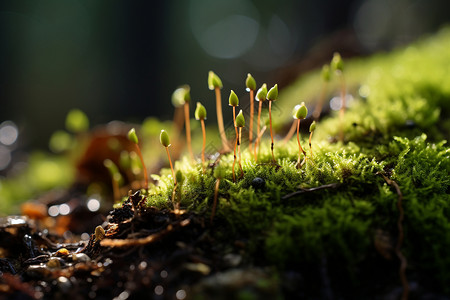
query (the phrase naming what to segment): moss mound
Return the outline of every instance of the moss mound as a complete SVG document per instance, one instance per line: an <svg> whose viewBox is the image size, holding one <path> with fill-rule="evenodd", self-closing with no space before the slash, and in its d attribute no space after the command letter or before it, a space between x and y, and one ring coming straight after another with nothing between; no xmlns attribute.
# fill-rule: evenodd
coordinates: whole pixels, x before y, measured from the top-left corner
<svg viewBox="0 0 450 300"><path fill-rule="evenodd" d="M233 154L222 155L203 172L200 164L185 158L175 163L175 169L181 171L185 179L178 187L173 200L173 180L167 168L152 177L158 181L149 191L148 203L153 206L169 207L180 200L182 208L210 214L216 180L213 169L221 168L224 177L220 180L217 210L212 228L217 238L233 241L238 240L245 241L246 259L251 263L276 266L282 275L289 270L304 270L306 284L311 290L324 285L314 280L322 278L325 271L331 275L331 285L339 289L377 282L371 289L400 285L398 252L407 259L406 277L417 286L450 294L450 258L447 254L450 244L450 159L450 149L444 140L450 138L450 51L450 29L445 29L435 36L403 49L365 59L357 59L346 62L344 73L349 92L353 98L342 125L336 112L319 120L312 142L313 156L308 153L308 158L302 168L297 168L298 148L295 137L284 146L280 140L275 141L275 155L279 166L271 165L270 140L263 136L258 162L245 146L242 153L244 177L233 183L231 171ZM279 114L274 120L276 129L291 121L290 109L302 99L316 99L321 83L318 71L302 77L293 86L280 91ZM339 94L338 83L333 81L328 91L330 97ZM341 126L346 134L343 142L337 141ZM302 145L307 145L306 136L303 132ZM403 209L403 219L398 218Z"/></svg>

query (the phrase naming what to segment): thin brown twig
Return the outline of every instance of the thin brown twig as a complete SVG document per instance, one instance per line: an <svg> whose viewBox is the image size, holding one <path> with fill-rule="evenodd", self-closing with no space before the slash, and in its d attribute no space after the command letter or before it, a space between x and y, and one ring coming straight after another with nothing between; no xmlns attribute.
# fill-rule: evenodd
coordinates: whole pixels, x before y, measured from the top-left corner
<svg viewBox="0 0 450 300"><path fill-rule="evenodd" d="M398 184L393 180L389 179L387 176L382 173L378 172L377 174L382 176L385 181L389 185L394 187L398 196L397 207L399 211L398 221L397 219L398 236L397 243L395 249L396 254L400 261L401 262L399 270L399 274L403 289L402 295L401 299L404 300L408 299L409 290L409 286L405 272L407 267L407 259L403 254L401 250L404 238L403 222L404 218L404 211L402 203L403 199L403 195Z"/></svg>
<svg viewBox="0 0 450 300"><path fill-rule="evenodd" d="M190 224L190 219L185 219L173 225L171 224L166 227L167 228L159 232L147 236L142 238L120 239L104 239L100 241L100 245L104 247L125 247L140 246L145 245L151 243L160 239L171 232L177 227L184 227Z"/></svg>
<svg viewBox="0 0 450 300"><path fill-rule="evenodd" d="M304 193L313 192L324 189L333 189L338 187L342 184L338 183L330 183L332 184L328 184L315 187L311 188L302 188L299 190L292 193L286 195L282 197L283 200L288 199L293 197Z"/></svg>

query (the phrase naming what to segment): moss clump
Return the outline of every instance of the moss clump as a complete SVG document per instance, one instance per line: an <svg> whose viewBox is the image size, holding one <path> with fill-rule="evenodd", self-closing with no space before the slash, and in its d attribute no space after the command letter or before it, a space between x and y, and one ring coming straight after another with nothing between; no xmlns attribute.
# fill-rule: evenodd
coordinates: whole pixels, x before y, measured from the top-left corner
<svg viewBox="0 0 450 300"><path fill-rule="evenodd" d="M273 166L268 138L261 139L257 164L247 148L242 152L244 177L234 184L231 169L234 154L220 155L221 176L214 229L219 238L246 240L247 260L278 266L280 271L297 266L321 266L324 259L331 265L340 267L343 276L335 282L350 280L350 285L366 280L384 268L373 262L390 256L396 266L394 248L398 233L398 193L378 174L382 174L398 183L403 197L404 218L403 223L405 236L401 250L408 261L407 275L412 273L420 284L450 292L446 282L450 282L450 257L446 254L450 244L450 197L449 192L450 150L442 139L450 137L448 122L450 107L450 70L444 67L450 63L450 30L444 30L434 38L386 55L346 62L346 80L354 100L346 113L343 126L345 135L344 142L336 142L340 127L337 112L318 122L314 137L314 158L309 157L302 169L295 168L298 155L297 141L291 140L285 146L273 149L279 166ZM214 197L214 164L202 172L201 166L183 159L176 162L176 168L184 173L182 207L208 214ZM301 79L294 85L279 95L287 108L297 101L298 95L313 98L310 86L320 86L321 80L318 71ZM153 176L159 182L149 190L149 204L169 208L173 182L165 168L159 176ZM377 237L380 232L389 237L389 241L383 249L377 246ZM331 79L330 93L339 93L338 85ZM384 276L394 282L398 281L397 272Z"/></svg>

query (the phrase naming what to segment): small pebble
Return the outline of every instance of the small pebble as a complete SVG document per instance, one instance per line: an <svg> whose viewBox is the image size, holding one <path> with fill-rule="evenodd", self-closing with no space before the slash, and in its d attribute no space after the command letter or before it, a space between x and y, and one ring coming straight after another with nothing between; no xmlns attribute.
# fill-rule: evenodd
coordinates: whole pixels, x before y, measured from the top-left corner
<svg viewBox="0 0 450 300"><path fill-rule="evenodd" d="M50 268L59 268L61 267L61 263L59 259L57 258L50 258L48 262L47 263L47 267Z"/></svg>
<svg viewBox="0 0 450 300"><path fill-rule="evenodd" d="M83 253L76 253L78 254L73 254L72 257L73 261L76 262L89 262L91 260L89 256Z"/></svg>
<svg viewBox="0 0 450 300"><path fill-rule="evenodd" d="M58 285L61 291L65 293L69 292L71 288L71 283L68 278L61 276L58 279Z"/></svg>

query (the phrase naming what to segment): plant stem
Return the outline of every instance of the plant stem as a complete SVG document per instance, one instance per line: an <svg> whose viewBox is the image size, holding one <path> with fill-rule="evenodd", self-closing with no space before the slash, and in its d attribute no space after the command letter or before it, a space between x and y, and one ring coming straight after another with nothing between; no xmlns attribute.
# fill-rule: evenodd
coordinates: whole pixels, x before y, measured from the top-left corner
<svg viewBox="0 0 450 300"><path fill-rule="evenodd" d="M250 116L249 135L249 151L252 152L253 142L253 124L254 106L254 91L252 90L250 90Z"/></svg>
<svg viewBox="0 0 450 300"><path fill-rule="evenodd" d="M206 170L205 167L205 149L206 139L205 128L205 124L203 119L201 119L202 135L203 137L202 152L201 156L202 160L202 164L203 172L204 174Z"/></svg>
<svg viewBox="0 0 450 300"><path fill-rule="evenodd" d="M217 205L218 195L220 182L220 178L217 178L215 186L214 196L214 200L212 210L210 221L211 225L212 223L214 218Z"/></svg>
<svg viewBox="0 0 450 300"><path fill-rule="evenodd" d="M223 121L222 109L221 98L220 88L216 87L215 89L216 101L216 108L218 124L220 134L222 142L223 150L223 151L228 152L231 150L228 144L226 137Z"/></svg>
<svg viewBox="0 0 450 300"><path fill-rule="evenodd" d="M313 155L311 144L311 141L313 133L313 130L310 134L309 139L309 144L311 156L312 159Z"/></svg>
<svg viewBox="0 0 450 300"><path fill-rule="evenodd" d="M241 177L240 175L241 179L244 175L244 174L241 162L241 150L240 152L241 141L242 127L239 127L239 137L237 142L238 146L239 163L240 170L241 172Z"/></svg>
<svg viewBox="0 0 450 300"><path fill-rule="evenodd" d="M294 119L290 129L287 134L283 140L283 145L285 145L292 137L295 132L297 123L295 119Z"/></svg>
<svg viewBox="0 0 450 300"><path fill-rule="evenodd" d="M188 148L191 158L193 161L195 160L192 149L191 140L190 122L189 109L189 104L187 101L184 105L185 126L186 132L186 137Z"/></svg>
<svg viewBox="0 0 450 300"><path fill-rule="evenodd" d="M299 156L297 165L301 164L300 163L301 153L303 153L306 157L306 153L302 147L300 143L299 134L299 130L301 119L298 119L297 126L297 139L299 147Z"/></svg>
<svg viewBox="0 0 450 300"><path fill-rule="evenodd" d="M148 176L146 166L145 166L143 157L139 146L137 145L139 144L135 144L136 152L137 153L139 157L144 171L145 185L145 189L148 189Z"/></svg>
<svg viewBox="0 0 450 300"><path fill-rule="evenodd" d="M270 127L271 141L271 145L272 159L275 164L276 162L273 150L274 146L273 131L272 126L272 122L271 109L272 101L269 100L269 119Z"/></svg>
<svg viewBox="0 0 450 300"><path fill-rule="evenodd" d="M318 121L319 117L320 117L324 102L325 98L326 91L327 85L327 81L323 82L321 92L319 98L318 103L314 110L312 115L313 115L314 120Z"/></svg>
<svg viewBox="0 0 450 300"><path fill-rule="evenodd" d="M176 187L177 183L177 182L173 167L170 155L168 148L169 147L165 147L166 149L166 153L167 151L168 158L170 165L172 173L172 174L174 180L174 184Z"/></svg>
<svg viewBox="0 0 450 300"><path fill-rule="evenodd" d="M346 89L344 76L342 72L339 72L341 84L341 107L339 112L340 120L340 141L343 142L344 140L344 121L346 106Z"/></svg>
<svg viewBox="0 0 450 300"><path fill-rule="evenodd" d="M236 125L235 108L235 106L233 106L233 122L235 130L236 138L235 144L234 147L234 159L232 167L233 178L233 182L236 182L235 174L234 169L237 157L236 154L236 147L238 143L238 131Z"/></svg>
<svg viewBox="0 0 450 300"><path fill-rule="evenodd" d="M260 138L260 123L261 113L262 105L262 101L259 101L258 117L257 122L257 137L255 145L254 153L255 161L256 162L258 157L257 156L257 150L261 136Z"/></svg>

